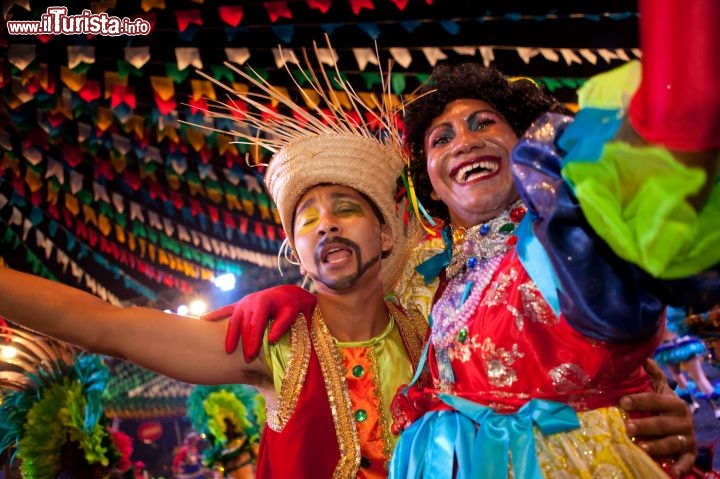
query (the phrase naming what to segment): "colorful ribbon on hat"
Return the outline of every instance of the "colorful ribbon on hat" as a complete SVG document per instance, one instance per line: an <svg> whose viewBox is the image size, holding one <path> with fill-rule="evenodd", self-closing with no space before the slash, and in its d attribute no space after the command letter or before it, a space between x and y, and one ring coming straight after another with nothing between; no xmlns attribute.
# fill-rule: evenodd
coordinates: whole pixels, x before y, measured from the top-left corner
<svg viewBox="0 0 720 479"><path fill-rule="evenodd" d="M406 190L408 193L409 202L412 208L414 213L419 220L421 225L430 234L434 236L436 232L428 227L423 219L432 226L436 226L436 222L434 220L425 209L418 199L416 193L411 175L406 171L404 170L401 176L403 182Z"/></svg>

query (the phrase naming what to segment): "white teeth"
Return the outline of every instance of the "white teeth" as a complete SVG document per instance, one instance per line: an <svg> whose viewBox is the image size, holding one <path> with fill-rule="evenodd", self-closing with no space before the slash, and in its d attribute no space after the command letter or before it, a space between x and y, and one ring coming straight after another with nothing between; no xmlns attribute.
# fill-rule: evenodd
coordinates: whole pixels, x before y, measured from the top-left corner
<svg viewBox="0 0 720 479"><path fill-rule="evenodd" d="M328 261L328 256L331 255L331 254L342 250L342 248L333 248L325 252L323 260L326 261Z"/></svg>
<svg viewBox="0 0 720 479"><path fill-rule="evenodd" d="M483 161L474 162L464 166L455 174L455 181L462 183L467 182L469 179L468 174L473 170L481 168L485 171L477 172L483 175L488 174L493 172L497 170L498 166L497 162L485 160Z"/></svg>

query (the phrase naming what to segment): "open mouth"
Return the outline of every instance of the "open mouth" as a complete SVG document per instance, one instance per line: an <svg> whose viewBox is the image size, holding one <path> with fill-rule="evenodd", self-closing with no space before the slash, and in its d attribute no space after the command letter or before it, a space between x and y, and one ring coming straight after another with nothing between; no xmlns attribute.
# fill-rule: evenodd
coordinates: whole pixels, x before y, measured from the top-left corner
<svg viewBox="0 0 720 479"><path fill-rule="evenodd" d="M321 259L323 263L336 263L342 261L351 255L352 253L350 249L346 247L336 246L330 246L321 253Z"/></svg>
<svg viewBox="0 0 720 479"><path fill-rule="evenodd" d="M461 166L451 175L455 181L462 184L494 175L498 171L500 166L499 161L495 160L478 160Z"/></svg>

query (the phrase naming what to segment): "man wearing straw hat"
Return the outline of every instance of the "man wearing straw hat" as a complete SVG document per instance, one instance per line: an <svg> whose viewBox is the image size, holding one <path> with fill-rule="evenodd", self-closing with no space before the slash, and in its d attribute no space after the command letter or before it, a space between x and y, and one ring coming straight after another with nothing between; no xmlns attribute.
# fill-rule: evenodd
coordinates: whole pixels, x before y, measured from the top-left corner
<svg viewBox="0 0 720 479"><path fill-rule="evenodd" d="M244 383L257 386L266 398L269 417L260 446L256 476L278 478L385 477L395 439L390 430L390 402L398 386L409 381L421 352L427 324L419 314L408 314L383 298L403 268L417 230L411 216L405 215L406 201L396 186L404 164L390 118L385 112L373 119L385 127L383 137L392 139L387 144L377 138L366 124L355 120L375 111L357 103L354 110L363 114L351 117L336 108L308 112L288 100L280 99L295 114L265 122L261 113L247 115L243 121L273 135L248 139L276 152L266 174L266 184L278 208L293 254L317 288L318 304L309 317L301 317L279 343L265 346L264 355L249 364L242 360L242 351L227 356L222 346L227 324L176 316L149 308L119 308L74 288L6 268L0 268L0 313L11 321L97 353L120 357L184 382L208 384ZM334 95L323 71L327 83L321 86L315 75L311 81L327 105L333 105ZM270 86L247 77L271 97L277 96ZM349 88L345 89L352 101L357 101Z"/></svg>

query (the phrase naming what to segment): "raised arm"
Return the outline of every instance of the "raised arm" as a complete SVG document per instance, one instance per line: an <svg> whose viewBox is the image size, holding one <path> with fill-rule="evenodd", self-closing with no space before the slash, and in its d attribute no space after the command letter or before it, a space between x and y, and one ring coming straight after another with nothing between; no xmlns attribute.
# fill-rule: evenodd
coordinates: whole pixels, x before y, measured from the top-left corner
<svg viewBox="0 0 720 479"><path fill-rule="evenodd" d="M223 340L226 328L225 322L210 322L164 313L150 308L134 307L125 308L113 306L90 294L62 284L6 268L0 268L0 314L12 322L36 331L79 346L92 352L123 358L160 373L186 382L208 384L244 383L259 386L270 375L266 366L260 359L247 365L240 354L226 355L223 349Z"/></svg>

